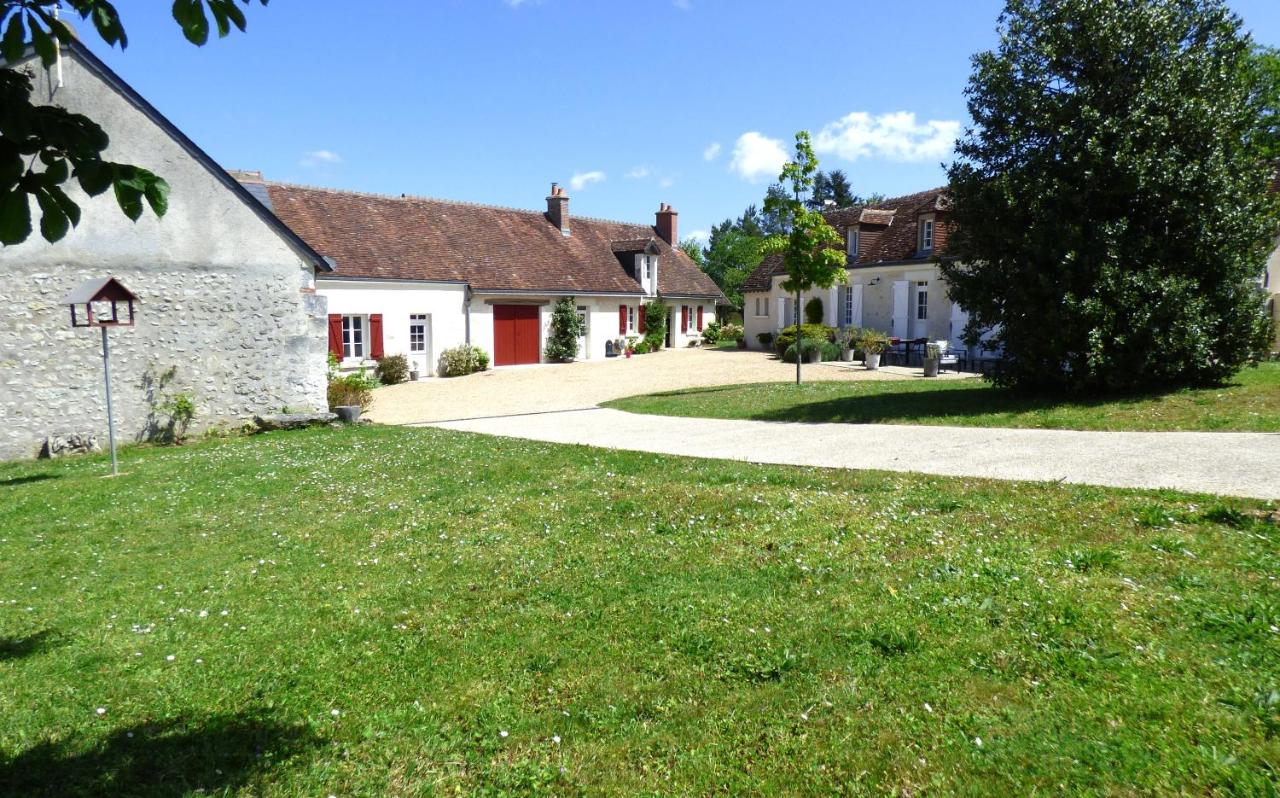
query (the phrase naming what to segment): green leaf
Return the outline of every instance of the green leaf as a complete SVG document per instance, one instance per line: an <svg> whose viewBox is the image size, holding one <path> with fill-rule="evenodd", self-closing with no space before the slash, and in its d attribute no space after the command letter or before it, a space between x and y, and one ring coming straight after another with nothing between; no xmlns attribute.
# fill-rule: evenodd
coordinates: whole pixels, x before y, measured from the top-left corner
<svg viewBox="0 0 1280 798"><path fill-rule="evenodd" d="M36 52L40 57L44 66L51 66L56 59L57 48L53 37L48 32L36 25L31 25L32 44Z"/></svg>
<svg viewBox="0 0 1280 798"><path fill-rule="evenodd" d="M105 0L99 0L95 4L92 17L93 23L100 36L109 44L119 44L121 49L125 49L128 43L126 35L115 8Z"/></svg>
<svg viewBox="0 0 1280 798"><path fill-rule="evenodd" d="M53 186L46 189L48 193L56 202L69 219L72 226L78 226L81 218L81 211L79 207L65 192L60 186Z"/></svg>
<svg viewBox="0 0 1280 798"><path fill-rule="evenodd" d="M198 0L174 0L172 11L173 16L182 29L185 36L191 43L202 46L208 42L209 24L202 3Z"/></svg>
<svg viewBox="0 0 1280 798"><path fill-rule="evenodd" d="M151 178L148 182L145 191L146 200L157 217L163 217L167 212L169 206L168 199L170 191L169 184L164 179L151 174Z"/></svg>
<svg viewBox="0 0 1280 798"><path fill-rule="evenodd" d="M141 218L144 208L142 200L143 192L129 185L124 181L115 181L114 186L117 203L126 216L136 223Z"/></svg>
<svg viewBox="0 0 1280 798"><path fill-rule="evenodd" d="M13 245L25 241L29 236L32 230L28 197L27 193L20 189L16 189L0 196L0 244L7 245Z"/></svg>
<svg viewBox="0 0 1280 798"><path fill-rule="evenodd" d="M101 195L112 185L112 172L103 162L94 160L83 162L77 165L75 175L82 189L91 197Z"/></svg>
<svg viewBox="0 0 1280 798"><path fill-rule="evenodd" d="M0 55L8 62L15 62L21 59L26 49L26 33L23 13L19 12L13 14L9 21L3 37L0 41Z"/></svg>
<svg viewBox="0 0 1280 798"><path fill-rule="evenodd" d="M65 237L70 227L69 220L59 203L45 191L36 192L36 198L42 212L40 225L42 235L49 243L55 243Z"/></svg>

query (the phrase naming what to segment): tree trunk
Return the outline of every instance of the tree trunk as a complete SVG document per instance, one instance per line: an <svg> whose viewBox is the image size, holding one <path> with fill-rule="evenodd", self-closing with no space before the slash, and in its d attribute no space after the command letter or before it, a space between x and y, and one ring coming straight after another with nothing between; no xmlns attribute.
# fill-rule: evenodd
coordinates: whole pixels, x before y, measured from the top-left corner
<svg viewBox="0 0 1280 798"><path fill-rule="evenodd" d="M796 384L801 385L801 363L803 359L803 340L801 334L802 327L800 318L801 308L801 294L799 290L796 291L794 321L797 328L796 343Z"/></svg>

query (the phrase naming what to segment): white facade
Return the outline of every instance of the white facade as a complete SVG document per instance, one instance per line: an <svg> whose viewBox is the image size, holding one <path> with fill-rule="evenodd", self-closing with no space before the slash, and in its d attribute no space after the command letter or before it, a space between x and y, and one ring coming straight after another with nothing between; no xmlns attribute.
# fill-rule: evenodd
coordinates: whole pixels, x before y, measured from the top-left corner
<svg viewBox="0 0 1280 798"><path fill-rule="evenodd" d="M344 317L344 355L340 365L346 369L376 366L371 357L371 316L380 315L384 355L404 354L421 376L435 375L442 351L469 342L494 357L494 305L517 304L539 306L540 353L545 349L554 305L560 296L547 294L470 294L466 284L418 281L327 279L322 276L316 282L317 293L327 299L329 314ZM581 341L579 359L592 360L606 358L607 342L639 335L640 308L646 300L638 295L577 295L574 300L588 327ZM682 347L702 337L697 325L698 307L702 308L703 326L715 318L715 305L704 300L666 300L672 313L668 325L670 346ZM682 306L689 306L689 330L681 332ZM358 343L346 335L352 329L359 330ZM623 328L621 306L626 308L625 334Z"/></svg>

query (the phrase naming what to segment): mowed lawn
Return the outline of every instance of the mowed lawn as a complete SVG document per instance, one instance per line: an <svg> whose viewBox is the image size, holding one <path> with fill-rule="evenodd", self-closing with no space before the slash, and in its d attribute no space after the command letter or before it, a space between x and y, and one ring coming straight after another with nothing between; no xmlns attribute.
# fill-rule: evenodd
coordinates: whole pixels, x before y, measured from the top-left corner
<svg viewBox="0 0 1280 798"><path fill-rule="evenodd" d="M664 415L780 421L948 425L964 426L1147 431L1239 431L1280 432L1280 363L1272 362L1244 370L1222 387L1103 399L1028 396L993 387L980 380L951 381L897 380L851 382L771 383L693 389L633 397L610 402L607 406L632 412Z"/></svg>
<svg viewBox="0 0 1280 798"><path fill-rule="evenodd" d="M1177 494L747 465L548 445L421 429L369 428L286 433L124 453L124 477L107 479L102 457L0 466L0 796L373 795L1256 795L1275 790L1280 753L1280 553L1275 505Z"/></svg>

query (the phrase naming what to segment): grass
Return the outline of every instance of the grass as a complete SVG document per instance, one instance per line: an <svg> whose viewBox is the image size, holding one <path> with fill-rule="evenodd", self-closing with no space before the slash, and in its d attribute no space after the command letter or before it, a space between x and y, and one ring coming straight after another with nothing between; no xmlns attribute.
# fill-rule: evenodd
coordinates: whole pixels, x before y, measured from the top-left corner
<svg viewBox="0 0 1280 798"><path fill-rule="evenodd" d="M1280 758L1280 555L1275 505L1167 493L747 465L548 445L428 430L371 428L272 434L175 448L126 450L123 477L105 478L102 457L0 465L0 795L30 796L317 795L1032 795L1273 795Z"/></svg>
<svg viewBox="0 0 1280 798"><path fill-rule="evenodd" d="M632 397L610 402L606 406L637 413L696 417L811 422L921 424L994 427L1021 427L1090 430L1164 431L1230 431L1280 432L1280 363L1266 363L1240 372L1230 384L1218 388L1181 390L1175 392L1100 399L1066 399L1058 397L1020 395L979 381L878 380L874 381L753 384L693 389Z"/></svg>

